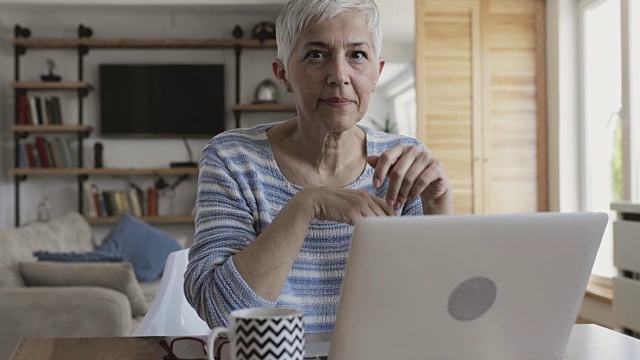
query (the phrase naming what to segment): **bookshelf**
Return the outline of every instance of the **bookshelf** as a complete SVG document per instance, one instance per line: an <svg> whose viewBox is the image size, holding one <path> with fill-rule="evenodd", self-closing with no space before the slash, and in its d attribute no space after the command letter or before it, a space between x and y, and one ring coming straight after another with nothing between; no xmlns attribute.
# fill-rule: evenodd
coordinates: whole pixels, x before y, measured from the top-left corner
<svg viewBox="0 0 640 360"><path fill-rule="evenodd" d="M235 103L231 109L234 116L236 127L240 127L241 114L245 112L295 112L295 106L284 104L242 104L240 98L241 58L244 49L273 50L277 48L275 40L258 41L253 39L231 38L204 38L200 39L182 38L93 38L91 29L79 24L77 31L77 38L47 38L31 37L30 30L16 24L12 43L15 55L15 79L10 85L15 95L15 108L14 125L10 128L14 135L15 149L15 168L11 171L15 186L15 225L20 226L20 185L30 176L62 176L75 177L78 184L78 211L84 214L84 183L90 176L127 176L198 175L198 168L115 168L93 169L85 168L83 162L83 140L93 132L94 128L83 124L83 100L94 87L84 80L84 60L91 50L128 49L220 49L233 51L235 56ZM20 168L19 141L33 134L68 134L76 136L77 168ZM34 125L21 124L19 117L19 97L31 91L76 91L78 96L78 118L74 121L66 120L64 124ZM77 78L73 81L52 82L26 81L20 78L20 60L30 49L51 50L55 49L74 51L78 53ZM153 216L141 217L144 221L157 224L193 224L193 216ZM88 217L89 222L93 224L113 224L118 220L114 217L106 217L94 218Z"/></svg>

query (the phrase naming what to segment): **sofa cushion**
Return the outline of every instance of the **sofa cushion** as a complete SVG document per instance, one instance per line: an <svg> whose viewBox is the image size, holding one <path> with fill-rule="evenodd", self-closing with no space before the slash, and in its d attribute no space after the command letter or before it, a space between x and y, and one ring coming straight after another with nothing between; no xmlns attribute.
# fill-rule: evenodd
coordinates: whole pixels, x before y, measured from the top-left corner
<svg viewBox="0 0 640 360"><path fill-rule="evenodd" d="M95 250L109 252L124 255L128 261L132 263L138 281L145 282L153 281L159 278L162 273L167 258L170 253L181 249L180 245L166 233L142 221L127 214L124 214L116 225L109 233L101 246Z"/></svg>
<svg viewBox="0 0 640 360"><path fill-rule="evenodd" d="M127 296L131 305L131 311L134 316L143 315L148 311L148 305L143 292L135 278L132 266L129 262L111 263L72 263L66 262L33 261L20 263L21 274L28 286L95 286L109 288L121 292Z"/></svg>
<svg viewBox="0 0 640 360"><path fill-rule="evenodd" d="M70 213L63 217L46 222L36 223L21 227L0 230L0 287L15 287L26 286L20 275L18 264L21 262L34 260L33 252L41 250L50 251L71 251L86 252L94 250L91 228L85 219L79 213Z"/></svg>

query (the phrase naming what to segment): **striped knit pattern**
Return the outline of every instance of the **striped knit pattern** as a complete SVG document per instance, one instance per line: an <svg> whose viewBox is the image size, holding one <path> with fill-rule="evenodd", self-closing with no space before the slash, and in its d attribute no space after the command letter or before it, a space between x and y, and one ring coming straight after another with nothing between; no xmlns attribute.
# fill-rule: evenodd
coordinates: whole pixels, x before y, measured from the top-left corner
<svg viewBox="0 0 640 360"><path fill-rule="evenodd" d="M286 203L302 188L287 181L278 168L265 132L276 124L263 124L250 129L234 129L214 137L203 150L198 183L196 225L194 243L189 253L189 263L185 275L185 292L187 299L209 326L228 326L227 317L231 311L242 308L276 306L303 310L306 332L332 332L339 301L340 291L353 229L352 225L326 221L313 221L299 255L292 268L280 297L274 303L263 299L253 292L236 270L232 256L250 244L272 221ZM366 133L368 155L378 155L399 143L422 146L419 141L404 136L383 133L361 126ZM378 190L372 184L374 169L367 165L361 176L346 188L366 190L384 199L388 181ZM402 215L422 215L422 206L419 198L406 204L400 211Z"/></svg>

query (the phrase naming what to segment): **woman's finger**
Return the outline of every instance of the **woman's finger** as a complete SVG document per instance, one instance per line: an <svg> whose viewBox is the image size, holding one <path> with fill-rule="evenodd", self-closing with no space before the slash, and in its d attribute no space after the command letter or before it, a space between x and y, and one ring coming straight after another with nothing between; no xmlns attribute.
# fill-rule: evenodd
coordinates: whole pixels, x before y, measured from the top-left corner
<svg viewBox="0 0 640 360"><path fill-rule="evenodd" d="M377 158L375 165L371 165L373 158L369 165L375 168L373 179L373 183L374 187L379 188L382 184L388 175L390 169L402 155L404 146L401 143L384 152Z"/></svg>
<svg viewBox="0 0 640 360"><path fill-rule="evenodd" d="M387 203L397 209L401 207L410 189L411 184L408 184L402 199L399 199L400 192L408 172L414 164L418 166L424 166L421 161L423 152L417 147L406 147L401 157L396 162L388 175L389 179L389 183L386 196Z"/></svg>
<svg viewBox="0 0 640 360"><path fill-rule="evenodd" d="M416 187L416 182L431 160L431 156L425 152L420 152L416 157L404 176L397 198L397 200L402 206L407 200L411 200L416 197L412 195ZM421 194L422 188L417 194Z"/></svg>
<svg viewBox="0 0 640 360"><path fill-rule="evenodd" d="M377 197L376 196L372 196L372 201L373 201L376 208L380 209L381 212L379 216L392 216L396 215L396 213L393 207L387 204L385 200Z"/></svg>
<svg viewBox="0 0 640 360"><path fill-rule="evenodd" d="M442 172L441 172L437 162L432 162L424 170L416 180L409 194L410 198L415 198L425 192L428 187L437 180L442 177Z"/></svg>

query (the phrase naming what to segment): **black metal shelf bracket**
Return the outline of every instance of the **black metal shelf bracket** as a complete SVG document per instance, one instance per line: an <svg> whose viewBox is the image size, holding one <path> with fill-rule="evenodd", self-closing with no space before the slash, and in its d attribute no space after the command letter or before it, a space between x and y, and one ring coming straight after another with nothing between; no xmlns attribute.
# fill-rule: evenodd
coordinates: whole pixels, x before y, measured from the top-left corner
<svg viewBox="0 0 640 360"><path fill-rule="evenodd" d="M26 54L26 47L22 45L15 45L14 47L15 55L18 56L22 56Z"/></svg>
<svg viewBox="0 0 640 360"><path fill-rule="evenodd" d="M84 56L88 54L89 52L89 46L85 45L79 45L78 47L78 51L81 56Z"/></svg>
<svg viewBox="0 0 640 360"><path fill-rule="evenodd" d="M22 132L17 132L16 135L17 135L19 139L26 139L30 133L26 132L20 131Z"/></svg>
<svg viewBox="0 0 640 360"><path fill-rule="evenodd" d="M83 182L88 180L89 179L89 175L87 174L80 174L79 176L78 174L78 179Z"/></svg>
<svg viewBox="0 0 640 360"><path fill-rule="evenodd" d="M79 96L83 98L87 97L89 93L89 89L85 88L81 88L83 89L79 89L78 92Z"/></svg>
<svg viewBox="0 0 640 360"><path fill-rule="evenodd" d="M19 182L23 182L27 180L28 176L26 175L16 175L15 178L15 180Z"/></svg>
<svg viewBox="0 0 640 360"><path fill-rule="evenodd" d="M89 137L90 136L90 132L89 130L85 130L80 132L81 136L85 139Z"/></svg>

